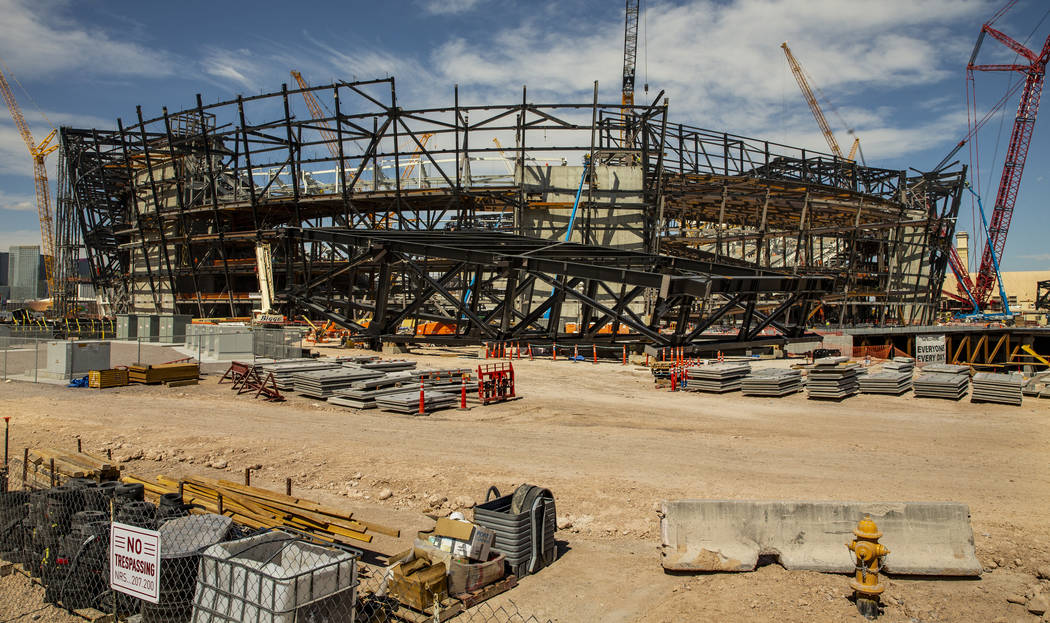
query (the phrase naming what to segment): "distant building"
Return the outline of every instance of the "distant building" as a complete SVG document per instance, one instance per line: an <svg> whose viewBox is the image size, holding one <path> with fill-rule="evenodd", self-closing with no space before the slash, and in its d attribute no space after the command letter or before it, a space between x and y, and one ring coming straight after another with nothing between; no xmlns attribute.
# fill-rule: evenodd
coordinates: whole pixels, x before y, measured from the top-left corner
<svg viewBox="0 0 1050 623"><path fill-rule="evenodd" d="M10 291L8 278L9 266L9 252L0 252L0 303L6 303L10 298Z"/></svg>
<svg viewBox="0 0 1050 623"><path fill-rule="evenodd" d="M41 261L40 246L11 246L9 250L8 269L8 284L10 288L10 300L15 301L24 301L38 298L39 282L39 273Z"/></svg>

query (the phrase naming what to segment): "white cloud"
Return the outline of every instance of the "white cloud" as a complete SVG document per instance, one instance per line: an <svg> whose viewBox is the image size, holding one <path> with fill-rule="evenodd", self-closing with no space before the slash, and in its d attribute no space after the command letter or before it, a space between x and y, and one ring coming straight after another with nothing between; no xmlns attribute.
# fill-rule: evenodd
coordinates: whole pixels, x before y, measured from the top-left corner
<svg viewBox="0 0 1050 623"><path fill-rule="evenodd" d="M178 64L168 54L151 47L113 36L99 28L88 28L64 15L68 3L56 0L0 0L0 56L8 67L19 75L39 77L65 71L76 71L112 75L162 77L173 74Z"/></svg>
<svg viewBox="0 0 1050 623"><path fill-rule="evenodd" d="M36 201L34 196L23 194L12 194L0 189L0 210L23 211L36 211Z"/></svg>
<svg viewBox="0 0 1050 623"><path fill-rule="evenodd" d="M0 251L7 251L10 246L23 245L41 245L40 231L31 229L20 229L18 230L0 230Z"/></svg>
<svg viewBox="0 0 1050 623"><path fill-rule="evenodd" d="M699 0L682 5L664 2L649 3L644 20L649 45L639 45L635 101L647 101L664 88L671 102L672 120L754 136L788 136L805 127L806 147L827 149L789 72L780 43L786 40L819 87L841 104L860 93L932 84L960 74L955 57L967 53L973 38L951 37L946 25L986 14L990 4L988 0L893 0L861 4L831 0L741 0L731 3ZM482 100L508 101L526 83L537 101L588 101L592 79L600 80L604 101L612 101L620 86L623 28L620 13L610 10L606 19L567 28L550 28L550 17L535 18L497 32L489 39L452 38L433 52L431 60L438 77L461 84L461 92ZM900 112L856 107L843 115L855 127L869 155L895 156L936 143L938 137L909 139L907 133L928 128L900 128ZM955 129L938 120L931 126L953 134ZM840 142L846 142L845 128L838 127ZM652 84L649 94L644 93L644 82Z"/></svg>
<svg viewBox="0 0 1050 623"><path fill-rule="evenodd" d="M470 11L480 4L482 0L425 0L421 3L424 11L431 14L455 14Z"/></svg>

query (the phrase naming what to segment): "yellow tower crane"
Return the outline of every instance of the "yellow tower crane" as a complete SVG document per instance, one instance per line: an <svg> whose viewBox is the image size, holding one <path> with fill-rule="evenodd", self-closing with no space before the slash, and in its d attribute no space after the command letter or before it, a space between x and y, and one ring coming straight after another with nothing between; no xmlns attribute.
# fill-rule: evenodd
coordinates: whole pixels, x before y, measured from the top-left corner
<svg viewBox="0 0 1050 623"><path fill-rule="evenodd" d="M848 156L843 156L839 145L827 122L825 117L802 68L792 53L786 41L781 46L794 76L812 113L820 128L833 154L838 157L853 161L859 148L859 138L855 138Z"/></svg>
<svg viewBox="0 0 1050 623"><path fill-rule="evenodd" d="M55 255L53 231L53 217L51 211L48 180L45 163L46 156L57 149L59 145L51 143L58 132L54 127L40 143L36 143L25 119L15 99L3 71L0 71L0 92L25 143L33 160L36 200L41 232L42 254L44 258L46 279L49 297L53 299L55 294L54 271L54 259Z"/></svg>

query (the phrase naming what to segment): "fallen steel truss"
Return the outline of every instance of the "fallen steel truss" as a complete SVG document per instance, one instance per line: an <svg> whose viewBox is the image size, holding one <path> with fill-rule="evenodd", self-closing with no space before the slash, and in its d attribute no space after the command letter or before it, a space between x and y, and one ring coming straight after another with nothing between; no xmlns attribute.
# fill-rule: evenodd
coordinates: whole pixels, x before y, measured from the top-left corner
<svg viewBox="0 0 1050 623"><path fill-rule="evenodd" d="M520 101L502 104L464 104L454 88L449 105L431 108L403 108L393 78L282 90L205 105L200 95L194 108L147 118L139 108L132 123L118 120L114 131L62 129L62 183L58 190L60 249L71 258L82 252L90 261L92 282L108 313L184 313L199 316L247 316L259 308L265 289L300 282L302 274L284 272L287 259L295 272L308 258L282 257L275 246L282 227L420 231L489 229L549 240L563 240L654 255L660 253L762 271L832 278L834 286L822 299L820 319L838 323L873 322L923 323L934 320L960 198L964 169L927 175L863 166L836 156L670 122L667 99L636 106L592 102L561 104L533 104L523 88ZM647 296L644 313L653 313L654 296ZM315 108L303 103L305 95L317 99Z"/></svg>
<svg viewBox="0 0 1050 623"><path fill-rule="evenodd" d="M293 229L282 230L282 250L289 280L280 296L291 306L334 321L375 344L385 341L460 343L515 340L565 343L642 342L656 346L687 346L696 351L713 351L728 344L739 348L779 343L803 337L809 310L834 284L828 277L793 275L673 257L572 243L559 243L496 231L424 232L358 230L341 228ZM429 320L442 330L419 330ZM713 331L727 325L731 330Z"/></svg>

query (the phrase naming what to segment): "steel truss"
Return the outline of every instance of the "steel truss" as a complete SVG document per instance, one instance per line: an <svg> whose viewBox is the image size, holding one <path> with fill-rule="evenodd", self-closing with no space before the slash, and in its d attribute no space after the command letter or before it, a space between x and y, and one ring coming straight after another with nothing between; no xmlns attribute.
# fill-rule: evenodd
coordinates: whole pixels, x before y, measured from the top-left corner
<svg viewBox="0 0 1050 623"><path fill-rule="evenodd" d="M534 104L524 88L518 103L467 105L453 89L448 107L402 108L393 78L282 90L205 105L199 95L196 107L147 119L139 109L131 124L118 120L116 131L63 129L64 182L59 189L60 203L71 207L61 219L78 221L67 247L82 245L91 265L92 282L112 313L188 313L200 316L248 316L259 286L255 256L259 245L276 245L280 228L416 231L487 229L523 234L531 214L567 209L565 204L547 200L532 181L588 156L595 167L639 169L640 187L630 189L638 199L640 251L653 256L660 252L758 272L833 278L833 294L824 297L825 307L837 307L840 322L875 316L907 322L931 321L943 280L943 253L953 234L962 178L959 172L910 177L902 171L864 167L832 155L668 122L668 102L659 95L648 104L628 105L591 103ZM572 239L595 246L621 228L617 216L598 218L617 189L603 187L593 171L586 178ZM273 251L274 281L278 291L301 281L298 267L315 263L304 248L287 258ZM541 237L563 239L568 224L551 218ZM326 119L316 119L300 97L314 94ZM656 296L640 294L646 313L655 313Z"/></svg>
<svg viewBox="0 0 1050 623"><path fill-rule="evenodd" d="M828 278L753 271L735 266L573 243L559 243L500 232L424 232L359 230L339 228L293 229L282 230L282 248L289 280L282 295L295 306L337 322L376 344L385 341L452 343L515 340L550 341L560 343L642 342L656 346L687 346L696 351L711 351L730 345L739 348L778 343L802 337L809 308L833 286ZM442 322L446 334L417 335L416 324L409 335L398 333L406 320ZM576 331L565 331L563 308L568 300L578 305ZM647 292L657 292L650 315L636 311ZM717 322L735 316L732 333L711 333Z"/></svg>

